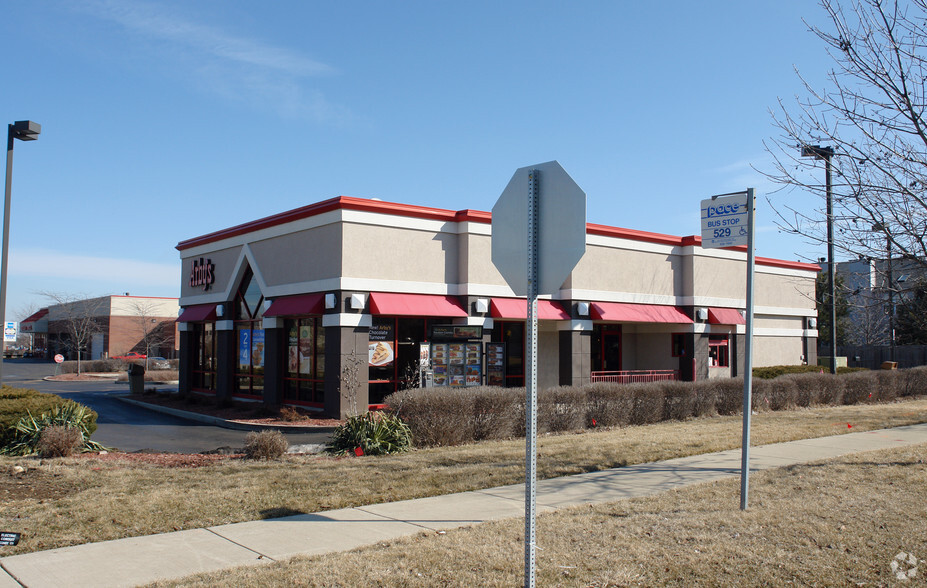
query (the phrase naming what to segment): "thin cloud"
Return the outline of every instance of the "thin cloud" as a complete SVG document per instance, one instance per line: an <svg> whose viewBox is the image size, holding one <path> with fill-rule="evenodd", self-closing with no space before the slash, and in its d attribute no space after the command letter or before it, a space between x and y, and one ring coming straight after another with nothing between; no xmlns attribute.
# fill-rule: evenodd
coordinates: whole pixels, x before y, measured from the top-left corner
<svg viewBox="0 0 927 588"><path fill-rule="evenodd" d="M179 290L180 278L180 265L156 263L127 259L76 255L55 251L37 249L13 250L10 255L10 275L16 277L35 277L92 280L104 284L134 284L143 286L171 287Z"/></svg>
<svg viewBox="0 0 927 588"><path fill-rule="evenodd" d="M119 0L91 0L79 6L81 10L98 18L118 24L126 30L156 43L165 44L171 51L158 51L158 61L169 55L183 64L172 71L195 73L187 80L192 85L217 94L228 100L243 101L261 109L270 104L282 115L291 118L306 118L329 121L346 118L342 109L329 104L318 91L303 89L306 78L334 74L334 68L297 52L226 32L216 27L191 21L175 13L168 14L163 6L141 2L127 2Z"/></svg>

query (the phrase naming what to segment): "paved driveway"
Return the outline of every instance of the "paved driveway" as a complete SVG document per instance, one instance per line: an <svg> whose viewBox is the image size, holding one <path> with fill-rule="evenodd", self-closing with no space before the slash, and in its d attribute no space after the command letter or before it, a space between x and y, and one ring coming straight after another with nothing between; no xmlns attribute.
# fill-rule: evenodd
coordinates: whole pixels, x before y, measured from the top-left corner
<svg viewBox="0 0 927 588"><path fill-rule="evenodd" d="M114 395L127 393L127 385L108 381L90 382L59 382L42 380L47 376L55 374L55 363L25 359L21 360L7 360L3 362L3 383L11 386L30 388L72 399L93 409L98 413L98 428L92 439L104 445L126 451L150 450L167 452L194 453L225 447L241 448L247 432L227 429L163 414L120 401ZM286 433L289 444L324 444L331 436L327 433Z"/></svg>

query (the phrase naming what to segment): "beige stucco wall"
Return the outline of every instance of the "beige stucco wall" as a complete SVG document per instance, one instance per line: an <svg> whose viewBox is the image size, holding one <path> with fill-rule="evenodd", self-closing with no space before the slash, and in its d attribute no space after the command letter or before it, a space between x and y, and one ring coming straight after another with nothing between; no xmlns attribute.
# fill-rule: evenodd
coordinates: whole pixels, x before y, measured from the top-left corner
<svg viewBox="0 0 927 588"><path fill-rule="evenodd" d="M755 315L755 328L760 329L768 328L781 329L794 329L799 330L803 329L803 321L802 317L788 316L775 316Z"/></svg>
<svg viewBox="0 0 927 588"><path fill-rule="evenodd" d="M801 363L800 358L802 354L802 341L800 337L772 337L756 336L755 340L753 366L758 367L781 365L793 365Z"/></svg>
<svg viewBox="0 0 927 588"><path fill-rule="evenodd" d="M559 333L553 329L553 323L549 326L539 327L538 338L538 390L544 390L553 387L559 386Z"/></svg>
<svg viewBox="0 0 927 588"><path fill-rule="evenodd" d="M409 229L345 223L343 227L343 252L342 277L456 284L458 264L457 238L456 234Z"/></svg>
<svg viewBox="0 0 927 588"><path fill-rule="evenodd" d="M696 297L726 298L742 300L746 298L746 261L694 255L692 259L692 290Z"/></svg>
<svg viewBox="0 0 927 588"><path fill-rule="evenodd" d="M491 237L487 235L473 234L460 234L460 270L459 275L460 283L500 286L505 286L506 282L492 262L491 251Z"/></svg>
<svg viewBox="0 0 927 588"><path fill-rule="evenodd" d="M272 286L326 279L337 278L341 275L342 257L342 232L340 224L331 224L252 243L250 247L263 278L268 286Z"/></svg>
<svg viewBox="0 0 927 588"><path fill-rule="evenodd" d="M238 260L241 253L242 246L225 248L194 256L182 258L181 287L181 298L200 296L209 293L225 291L230 281L236 274ZM214 283L209 286L208 290L204 290L203 286L190 287L190 279L193 262L201 259L209 259L213 265Z"/></svg>
<svg viewBox="0 0 927 588"><path fill-rule="evenodd" d="M653 333L633 332L624 329L622 336L622 370L670 370L679 369L679 358L671 356L671 334L667 332Z"/></svg>
<svg viewBox="0 0 927 588"><path fill-rule="evenodd" d="M572 273L571 288L586 290L609 291L673 296L681 289L683 280L682 275L681 258L676 255L628 250L592 245L587 245L586 252Z"/></svg>
<svg viewBox="0 0 927 588"><path fill-rule="evenodd" d="M755 276L755 284L756 288L755 301L756 306L773 306L789 308L808 308L813 311L815 305L814 298L815 274L808 272L807 277L799 277L787 275L781 275L756 271Z"/></svg>
<svg viewBox="0 0 927 588"><path fill-rule="evenodd" d="M112 316L145 317L149 318L160 317L177 317L179 309L178 299L172 298L136 297L112 296L111 301L111 308L110 312Z"/></svg>

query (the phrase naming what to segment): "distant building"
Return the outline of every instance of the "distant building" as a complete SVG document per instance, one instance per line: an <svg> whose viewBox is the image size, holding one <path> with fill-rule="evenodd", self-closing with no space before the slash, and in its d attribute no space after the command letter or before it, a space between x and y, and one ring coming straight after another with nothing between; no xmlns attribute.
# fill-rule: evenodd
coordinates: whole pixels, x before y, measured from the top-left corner
<svg viewBox="0 0 927 588"><path fill-rule="evenodd" d="M21 323L21 331L34 334L34 348L43 350L45 356L50 358L59 353L70 359L77 359L77 351L72 332L72 326L78 324L85 333L90 333L81 355L82 359L98 359L125 355L132 351L147 355L171 358L176 356L176 321L179 310L178 298L134 296L128 295L112 295L50 306L30 316Z"/></svg>
<svg viewBox="0 0 927 588"><path fill-rule="evenodd" d="M862 257L855 260L836 263L835 272L843 287L843 294L848 302L850 327L847 331L847 343L853 345L887 345L891 343L889 318L892 313L897 317L898 311L911 294L911 290L918 281L923 281L927 276L923 263L916 260L896 258L890 260ZM826 280L827 264L822 260L821 271ZM842 292L837 292L838 299Z"/></svg>

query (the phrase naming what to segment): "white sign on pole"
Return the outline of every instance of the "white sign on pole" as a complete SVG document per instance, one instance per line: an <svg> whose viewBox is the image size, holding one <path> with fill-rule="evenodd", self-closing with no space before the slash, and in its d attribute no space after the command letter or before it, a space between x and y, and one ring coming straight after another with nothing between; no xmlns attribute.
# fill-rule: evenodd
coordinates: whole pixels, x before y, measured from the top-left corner
<svg viewBox="0 0 927 588"><path fill-rule="evenodd" d="M6 321L4 328L4 342L16 342L18 335L18 322Z"/></svg>
<svg viewBox="0 0 927 588"><path fill-rule="evenodd" d="M701 201L701 235L703 248L721 248L747 245L748 231L749 233L748 218L747 194L744 192L733 194L717 196Z"/></svg>

